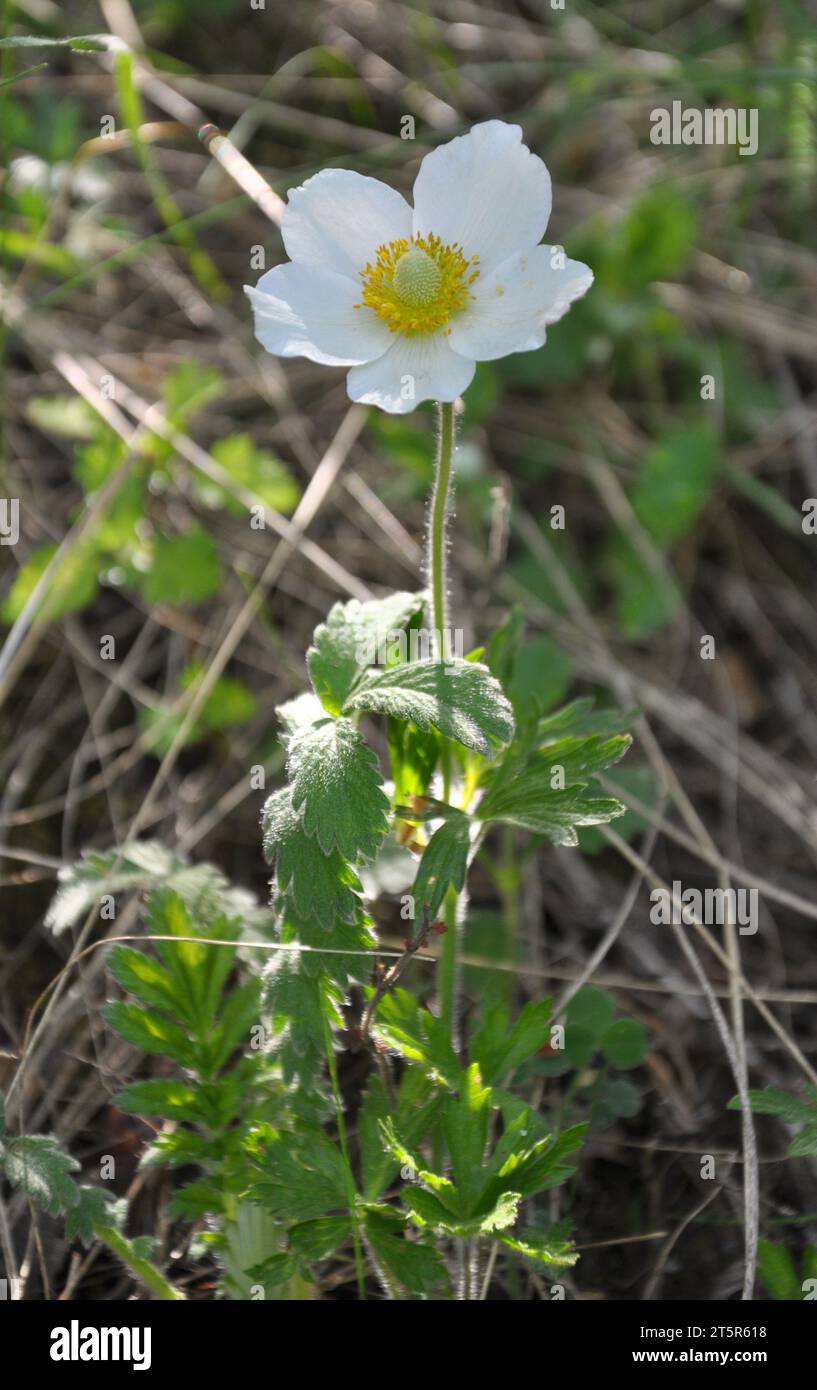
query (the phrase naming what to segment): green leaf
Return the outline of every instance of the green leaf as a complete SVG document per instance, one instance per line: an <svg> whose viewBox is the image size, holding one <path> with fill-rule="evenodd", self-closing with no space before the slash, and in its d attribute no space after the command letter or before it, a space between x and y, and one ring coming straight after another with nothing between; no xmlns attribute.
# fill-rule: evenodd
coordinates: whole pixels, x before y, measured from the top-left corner
<svg viewBox="0 0 817 1390"><path fill-rule="evenodd" d="M636 1067L642 1063L648 1050L649 1041L646 1029L639 1020L622 1018L613 1023L601 1039L602 1050L610 1063L618 1068L625 1069Z"/></svg>
<svg viewBox="0 0 817 1390"><path fill-rule="evenodd" d="M399 1162L384 1142L382 1124L393 1117L394 1126L405 1139L406 1145L417 1145L431 1129L439 1109L440 1093L417 1066L405 1069L398 1088L396 1105L387 1093L379 1076L372 1076L357 1118L357 1132L361 1158L363 1196L370 1201L375 1200L394 1178Z"/></svg>
<svg viewBox="0 0 817 1390"><path fill-rule="evenodd" d="M538 1238L529 1229L522 1238L505 1235L499 1236L502 1243L513 1251L539 1263L558 1268L574 1266L580 1256L571 1242L550 1237L546 1234Z"/></svg>
<svg viewBox="0 0 817 1390"><path fill-rule="evenodd" d="M777 1301L799 1301L802 1297L802 1288L792 1257L783 1245L777 1245L765 1239L758 1241L758 1277Z"/></svg>
<svg viewBox="0 0 817 1390"><path fill-rule="evenodd" d="M413 888L416 907L421 909L425 906L431 918L436 918L449 887L461 893L465 881L470 843L470 821L466 815L458 813L443 822L434 833L423 851Z"/></svg>
<svg viewBox="0 0 817 1390"><path fill-rule="evenodd" d="M276 1134L264 1158L264 1175L252 1186L249 1194L252 1200L259 1202L273 1215L297 1223L347 1209L345 1168L339 1148L317 1127L303 1126L300 1131Z"/></svg>
<svg viewBox="0 0 817 1390"><path fill-rule="evenodd" d="M307 834L301 817L292 805L290 788L283 788L271 796L265 804L263 816L265 853L269 862L274 864L278 888L282 894L291 896L296 912L304 918L313 917L328 930L337 919L353 921L360 908L358 895L361 885L356 875L337 850L325 855L317 839Z"/></svg>
<svg viewBox="0 0 817 1390"><path fill-rule="evenodd" d="M43 36L25 36L8 37L0 39L0 49L8 49L42 47L68 47L77 52L92 51L104 51L108 46L108 35L97 37L92 35L66 38L55 38Z"/></svg>
<svg viewBox="0 0 817 1390"><path fill-rule="evenodd" d="M574 1166L562 1162L563 1158L581 1146L587 1127L587 1123L574 1126L556 1136L547 1136L535 1142L532 1146L507 1152L509 1148L523 1138L527 1125L524 1112L520 1112L495 1148L489 1167L493 1172L480 1197L480 1211L484 1203L492 1205L500 1192L510 1190L524 1198L561 1184L575 1172Z"/></svg>
<svg viewBox="0 0 817 1390"><path fill-rule="evenodd" d="M790 1143L787 1151L789 1156L804 1156L817 1154L817 1125L812 1124L805 1127Z"/></svg>
<svg viewBox="0 0 817 1390"><path fill-rule="evenodd" d="M769 1087L761 1089L750 1089L748 1093L752 1111L757 1114L770 1114L775 1115L790 1123L817 1123L817 1104L803 1100L778 1088ZM727 1105L730 1110L741 1110L741 1100L739 1096L734 1096Z"/></svg>
<svg viewBox="0 0 817 1390"><path fill-rule="evenodd" d="M285 1253L278 1253L269 1257L261 1263L254 1266L245 1272L252 1283L269 1287L273 1287L285 1283L299 1272L299 1260L295 1254Z"/></svg>
<svg viewBox="0 0 817 1390"><path fill-rule="evenodd" d="M460 1069L443 1022L421 1006L414 996L405 990L397 988L380 1001L375 1021L374 1032L402 1055L421 1066L431 1080L453 1089L459 1085Z"/></svg>
<svg viewBox="0 0 817 1390"><path fill-rule="evenodd" d="M561 699L569 687L573 674L573 664L564 652L549 638L540 635L524 642L514 656L511 675L506 687L518 718L522 718L528 710L547 709Z"/></svg>
<svg viewBox="0 0 817 1390"><path fill-rule="evenodd" d="M408 1292L416 1294L430 1294L448 1279L441 1254L435 1249L396 1233L392 1222L380 1214L370 1213L366 1215L365 1227L366 1235L377 1259L388 1275L396 1279Z"/></svg>
<svg viewBox="0 0 817 1390"><path fill-rule="evenodd" d="M374 665L391 634L404 630L410 620L424 605L424 595L399 592L382 599L363 602L355 600L333 606L326 621L315 630L312 646L307 653L307 662L312 685L327 711L334 715L340 714L352 689L369 666Z"/></svg>
<svg viewBox="0 0 817 1390"><path fill-rule="evenodd" d="M55 1215L62 1210L75 1207L79 1200L79 1190L69 1174L78 1170L80 1165L62 1150L56 1137L39 1135L33 1136L24 1135L6 1141L2 1159L8 1180L14 1185L20 1187L35 1201L48 1212Z"/></svg>
<svg viewBox="0 0 817 1390"><path fill-rule="evenodd" d="M90 543L77 545L59 560L37 605L37 612L43 621L53 621L84 607L94 598L98 588L98 561L96 551ZM38 583L57 551L58 546L50 544L35 548L18 571L2 606L2 617L8 622L14 622L20 615Z"/></svg>
<svg viewBox="0 0 817 1390"><path fill-rule="evenodd" d="M65 1224L65 1236L68 1241L78 1238L87 1249L93 1241L96 1225L110 1226L112 1222L111 1204L103 1191L98 1187L83 1185L78 1188L79 1200L67 1213Z"/></svg>
<svg viewBox="0 0 817 1390"><path fill-rule="evenodd" d="M237 484L252 493L271 510L286 514L292 513L300 497L300 488L281 460L272 454L257 448L251 436L245 433L236 433L216 442L211 449L212 456ZM208 505L224 507L232 511L243 510L231 493L207 479L198 479L198 487Z"/></svg>
<svg viewBox="0 0 817 1390"><path fill-rule="evenodd" d="M108 967L121 987L146 1004L188 1021L188 1017L176 995L171 976L152 956L130 947L120 945L114 947L108 957Z"/></svg>
<svg viewBox="0 0 817 1390"><path fill-rule="evenodd" d="M221 582L221 569L216 545L212 537L200 525L195 524L182 534L173 538L157 533L151 567L144 577L142 586L145 599L152 604L166 603L179 604L200 602L217 592Z"/></svg>
<svg viewBox="0 0 817 1390"><path fill-rule="evenodd" d="M474 1063L461 1074L460 1091L458 1097L447 1097L443 1105L442 1127L450 1157L454 1180L461 1195L466 1213L470 1215L477 1197L484 1183L483 1160L487 1142L491 1093L489 1088L484 1086L478 1064Z"/></svg>
<svg viewBox="0 0 817 1390"><path fill-rule="evenodd" d="M601 1073L596 1079L590 1090L590 1122L596 1126L608 1126L618 1119L633 1117L640 1111L642 1103L641 1095L637 1088L628 1080L618 1077L612 1078Z"/></svg>
<svg viewBox="0 0 817 1390"><path fill-rule="evenodd" d="M457 1217L453 1215L430 1193L421 1188L411 1188L404 1194L414 1220L417 1225L430 1227L439 1234L457 1235L464 1238L481 1235L489 1235L512 1226L517 1219L521 1197L519 1193L502 1192L490 1207L477 1215Z"/></svg>
<svg viewBox="0 0 817 1390"><path fill-rule="evenodd" d="M292 735L288 746L287 773L290 780L292 805L296 811L302 811L302 826L307 836L315 836L325 855L337 849L346 860L354 863L360 855L373 859L388 827L389 802L382 789L383 784L375 756L350 720L342 718L337 720L325 719Z"/></svg>
<svg viewBox="0 0 817 1390"><path fill-rule="evenodd" d="M181 1080L146 1080L129 1085L113 1097L113 1104L124 1111L145 1116L155 1116L176 1120L200 1121L202 1117L201 1109L196 1091Z"/></svg>
<svg viewBox="0 0 817 1390"><path fill-rule="evenodd" d="M237 916L248 926L256 926L262 930L270 926L271 915L268 909L260 907L251 894L230 884L220 870L208 863L190 864L156 841L134 841L114 850L85 852L79 862L61 873L62 884L46 913L46 926L57 934L71 926L99 902L102 895L164 886L173 889L185 903L193 917L207 924L222 916ZM116 873L111 872L117 863Z"/></svg>
<svg viewBox="0 0 817 1390"><path fill-rule="evenodd" d="M661 545L669 545L688 533L707 501L720 469L720 450L717 435L708 425L687 425L666 434L655 449L646 456L630 500L637 517L647 532Z"/></svg>
<svg viewBox="0 0 817 1390"><path fill-rule="evenodd" d="M547 1025L550 1013L551 1001L546 999L538 1002L530 1002L525 1005L514 1025L510 1028L506 1007L500 1003L488 1010L482 1026L472 1040L471 1055L479 1064L485 1081L492 1085L500 1083L548 1041Z"/></svg>
<svg viewBox="0 0 817 1390"><path fill-rule="evenodd" d="M170 1056L184 1067L196 1068L196 1049L185 1031L174 1023L135 1004L117 1001L104 1007L103 1014L110 1026L126 1040L148 1053Z"/></svg>
<svg viewBox="0 0 817 1390"><path fill-rule="evenodd" d="M512 709L497 681L481 663L452 659L445 661L423 661L411 662L364 677L347 699L343 710L361 709L410 721L421 728L434 727L441 733L488 758L512 738L514 726Z"/></svg>
<svg viewBox="0 0 817 1390"><path fill-rule="evenodd" d="M290 1243L294 1251L305 1260L318 1261L328 1257L349 1238L351 1231L351 1218L347 1215L319 1217L291 1227L288 1233Z"/></svg>
<svg viewBox="0 0 817 1390"><path fill-rule="evenodd" d="M609 822L625 812L625 807L615 799L593 796L573 786L557 792L550 788L549 776L543 777L540 770L535 769L531 774L523 773L518 777L491 790L477 809L478 818L483 821L508 823L544 835L557 845L574 846L578 843L577 828Z"/></svg>
<svg viewBox="0 0 817 1390"><path fill-rule="evenodd" d="M181 428L194 414L219 396L225 390L225 381L216 369L195 360L187 360L180 363L164 379L162 393L168 417L177 428Z"/></svg>

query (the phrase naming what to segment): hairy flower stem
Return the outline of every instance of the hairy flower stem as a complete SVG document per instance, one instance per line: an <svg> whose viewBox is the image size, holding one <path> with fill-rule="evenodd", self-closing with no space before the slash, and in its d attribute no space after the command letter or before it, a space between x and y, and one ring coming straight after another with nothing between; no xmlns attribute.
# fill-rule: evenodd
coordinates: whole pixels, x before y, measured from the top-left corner
<svg viewBox="0 0 817 1390"><path fill-rule="evenodd" d="M438 659L445 659L448 627L447 543L446 529L452 486L455 432L454 403L442 403L438 406L439 432L434 482L430 506L427 570L430 588L432 620ZM459 989L459 928L456 893L450 889L445 900L443 915L447 928L443 940L439 979L440 1011L454 1048L458 1051L457 1005ZM451 786L450 749L444 739L441 754L442 790L443 800L449 801Z"/></svg>

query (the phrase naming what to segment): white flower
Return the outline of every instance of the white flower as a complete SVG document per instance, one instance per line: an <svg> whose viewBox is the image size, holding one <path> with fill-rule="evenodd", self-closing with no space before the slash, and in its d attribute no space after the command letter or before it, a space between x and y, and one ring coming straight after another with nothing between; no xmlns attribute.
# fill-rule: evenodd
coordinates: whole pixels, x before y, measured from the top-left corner
<svg viewBox="0 0 817 1390"><path fill-rule="evenodd" d="M350 398L395 413L409 412L420 400L454 401L472 381L476 363L543 346L547 330L594 281L589 267L566 257L560 248L540 244L551 211L551 184L546 165L521 142L521 128L492 119L425 156L414 185L414 212L400 194L376 179L345 170L325 170L290 192L281 230L289 261L265 273L255 288L245 287L254 307L256 336L268 351L280 356L303 356L325 365L351 367L346 381Z"/></svg>

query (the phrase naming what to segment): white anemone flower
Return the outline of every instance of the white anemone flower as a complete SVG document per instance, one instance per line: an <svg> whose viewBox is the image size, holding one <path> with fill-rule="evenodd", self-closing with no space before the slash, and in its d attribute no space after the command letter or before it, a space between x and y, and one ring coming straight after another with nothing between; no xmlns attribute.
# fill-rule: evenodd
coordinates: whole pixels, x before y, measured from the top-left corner
<svg viewBox="0 0 817 1390"><path fill-rule="evenodd" d="M267 271L255 287L245 287L254 307L256 337L269 352L282 357L302 356L326 365L351 367L346 381L351 400L405 414L423 400L452 402L466 390L474 375L476 363L542 347L547 331L592 284L593 274L585 264L567 258L561 248L540 244L551 213L551 180L544 162L523 144L521 127L491 119L424 156L415 182L413 211L401 194L374 178L343 169L326 169L291 191L280 229L290 261Z"/></svg>

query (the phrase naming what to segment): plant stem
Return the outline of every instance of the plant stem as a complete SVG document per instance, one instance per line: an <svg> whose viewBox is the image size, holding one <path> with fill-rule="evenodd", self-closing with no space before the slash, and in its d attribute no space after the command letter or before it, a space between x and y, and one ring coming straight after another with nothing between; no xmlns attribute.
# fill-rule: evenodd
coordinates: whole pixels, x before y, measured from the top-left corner
<svg viewBox="0 0 817 1390"><path fill-rule="evenodd" d="M443 658L444 635L447 629L447 562L446 525L451 487L454 446L454 408L452 403L441 403L439 407L439 435L431 509L428 549L428 568L432 605L432 618L438 646L438 658Z"/></svg>
<svg viewBox="0 0 817 1390"><path fill-rule="evenodd" d="M331 1031L324 1007L323 1014L324 1043L335 1105L339 1144L344 1164L349 1212L351 1221L354 1246L356 1274L360 1301L365 1301L365 1279L362 1247L356 1203L356 1188L349 1155L346 1128L336 1062L332 1041Z"/></svg>
<svg viewBox="0 0 817 1390"><path fill-rule="evenodd" d="M448 626L447 547L446 526L450 501L453 467L455 428L453 403L440 403L439 408L439 433L433 490L431 495L427 567L431 601L431 613L438 659L444 659ZM458 919L456 894L450 889L445 901L443 914L447 929L443 938L439 980L440 1011L453 1045L457 1050L457 1003L459 982ZM443 799L448 801L450 796L450 750L444 740L441 755L441 762Z"/></svg>
<svg viewBox="0 0 817 1390"><path fill-rule="evenodd" d="M168 1281L158 1268L147 1259L137 1254L131 1241L114 1228L100 1224L94 1226L94 1235L114 1253L131 1271L142 1284L161 1301L185 1301L185 1295Z"/></svg>

